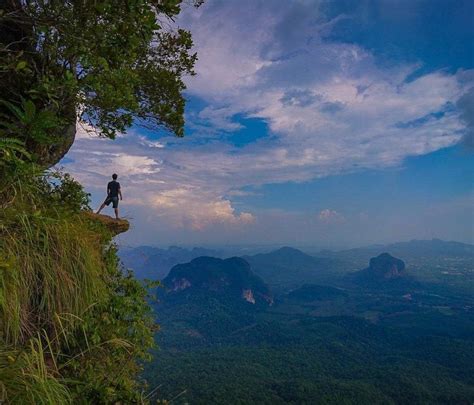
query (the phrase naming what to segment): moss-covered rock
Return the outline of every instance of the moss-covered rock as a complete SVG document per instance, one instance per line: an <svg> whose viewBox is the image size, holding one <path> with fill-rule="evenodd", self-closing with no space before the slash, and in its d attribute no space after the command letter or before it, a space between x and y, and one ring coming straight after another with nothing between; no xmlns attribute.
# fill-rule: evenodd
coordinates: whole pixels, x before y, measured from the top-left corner
<svg viewBox="0 0 474 405"><path fill-rule="evenodd" d="M85 212L84 215L88 218L105 226L110 232L114 236L125 232L129 230L130 226L129 222L124 219L116 219L106 215L93 213L94 212Z"/></svg>

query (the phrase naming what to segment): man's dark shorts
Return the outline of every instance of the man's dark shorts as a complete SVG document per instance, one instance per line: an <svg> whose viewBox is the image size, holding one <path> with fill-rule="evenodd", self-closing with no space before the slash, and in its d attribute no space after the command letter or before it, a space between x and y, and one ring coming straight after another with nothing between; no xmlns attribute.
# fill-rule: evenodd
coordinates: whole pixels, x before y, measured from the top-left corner
<svg viewBox="0 0 474 405"><path fill-rule="evenodd" d="M113 204L113 208L118 208L119 197L107 197L105 201L104 202L105 205L109 206L111 202Z"/></svg>

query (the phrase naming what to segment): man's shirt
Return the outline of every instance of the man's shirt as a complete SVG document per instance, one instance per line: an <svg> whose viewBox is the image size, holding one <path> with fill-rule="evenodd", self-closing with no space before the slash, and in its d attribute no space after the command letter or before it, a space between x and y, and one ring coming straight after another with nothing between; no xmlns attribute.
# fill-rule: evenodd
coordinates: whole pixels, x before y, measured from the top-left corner
<svg viewBox="0 0 474 405"><path fill-rule="evenodd" d="M108 196L111 197L118 197L120 188L120 183L114 180L110 182L109 182L107 187L109 192Z"/></svg>

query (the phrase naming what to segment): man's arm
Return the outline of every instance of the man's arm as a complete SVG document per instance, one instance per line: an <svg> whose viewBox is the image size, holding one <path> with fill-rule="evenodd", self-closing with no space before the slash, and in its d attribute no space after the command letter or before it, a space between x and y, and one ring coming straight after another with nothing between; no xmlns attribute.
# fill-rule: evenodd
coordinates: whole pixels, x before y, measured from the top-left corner
<svg viewBox="0 0 474 405"><path fill-rule="evenodd" d="M119 188L118 193L120 197L120 200L122 200L122 197L121 188Z"/></svg>

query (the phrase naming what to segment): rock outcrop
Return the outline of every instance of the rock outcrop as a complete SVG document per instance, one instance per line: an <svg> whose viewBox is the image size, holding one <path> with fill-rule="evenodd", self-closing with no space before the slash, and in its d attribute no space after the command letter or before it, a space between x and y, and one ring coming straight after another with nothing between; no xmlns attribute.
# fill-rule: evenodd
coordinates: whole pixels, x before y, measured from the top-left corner
<svg viewBox="0 0 474 405"><path fill-rule="evenodd" d="M94 212L87 212L83 214L89 219L99 223L106 227L110 232L114 236L125 232L129 230L130 226L129 222L124 219L116 219L106 215L93 213Z"/></svg>
<svg viewBox="0 0 474 405"><path fill-rule="evenodd" d="M398 290L405 290L408 288L415 288L419 283L407 272L404 261L394 257L387 253L383 253L375 257L371 258L368 267L355 273L350 276L353 282L362 286L372 288L394 288Z"/></svg>
<svg viewBox="0 0 474 405"><path fill-rule="evenodd" d="M242 293L242 297L248 302L254 304L256 303L255 299L253 295L253 291L250 289L244 289Z"/></svg>
<svg viewBox="0 0 474 405"><path fill-rule="evenodd" d="M173 267L168 275L163 281L168 293L176 296L182 293L198 295L201 294L218 297L228 301L244 301L251 304L271 305L273 302L272 296L268 287L260 278L252 272L248 263L243 259L236 257L223 260L211 257L199 257L186 264L180 264Z"/></svg>
<svg viewBox="0 0 474 405"><path fill-rule="evenodd" d="M401 260L392 256L388 253L383 253L378 256L370 259L369 266L367 269L367 271L377 278L392 279L402 277L406 274L405 271L405 263Z"/></svg>

